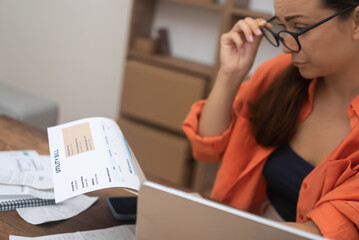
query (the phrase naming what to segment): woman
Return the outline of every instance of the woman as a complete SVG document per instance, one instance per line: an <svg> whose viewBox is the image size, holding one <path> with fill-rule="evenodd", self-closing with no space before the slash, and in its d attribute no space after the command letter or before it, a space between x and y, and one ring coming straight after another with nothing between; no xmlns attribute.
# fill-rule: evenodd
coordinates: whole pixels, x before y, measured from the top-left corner
<svg viewBox="0 0 359 240"><path fill-rule="evenodd" d="M215 84L207 100L195 103L182 126L192 144L194 158L204 161L222 162L216 178L212 194L214 199L243 210L263 215L273 214L279 219L285 220L286 224L334 239L358 239L359 213L359 107L359 0L274 0L275 17L267 22L262 19L247 18L236 23L230 32L223 34L221 41L221 64ZM261 65L248 81L243 82L253 63L258 47L263 35L275 46L283 45L283 54Z"/></svg>

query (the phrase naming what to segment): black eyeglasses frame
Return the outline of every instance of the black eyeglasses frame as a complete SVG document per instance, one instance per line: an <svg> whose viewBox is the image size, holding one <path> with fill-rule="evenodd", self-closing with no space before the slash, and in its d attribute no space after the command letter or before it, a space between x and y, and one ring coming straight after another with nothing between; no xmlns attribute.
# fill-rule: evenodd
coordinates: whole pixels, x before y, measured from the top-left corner
<svg viewBox="0 0 359 240"><path fill-rule="evenodd" d="M277 33L273 32L271 29L266 26L261 26L260 28L263 34L268 41L275 47L279 47L280 43L280 42L288 49L292 52L296 53L300 51L301 49L301 45L299 41L298 37L307 32L330 20L350 10L353 10L355 7L352 6L342 10L318 22L313 25L298 32L293 32L285 30L282 30ZM290 34L296 41L298 45L299 49L295 51L290 48L285 44L285 40L278 35L283 32ZM276 45L266 37L265 31L269 31L274 37L276 41ZM269 23L277 18L278 17L274 16L268 20L267 19L267 23Z"/></svg>

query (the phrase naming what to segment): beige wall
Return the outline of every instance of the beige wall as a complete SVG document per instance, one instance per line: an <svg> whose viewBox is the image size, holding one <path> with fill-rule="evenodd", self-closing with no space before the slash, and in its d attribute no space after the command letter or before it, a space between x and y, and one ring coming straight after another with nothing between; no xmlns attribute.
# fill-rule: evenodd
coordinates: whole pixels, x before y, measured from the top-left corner
<svg viewBox="0 0 359 240"><path fill-rule="evenodd" d="M0 0L0 81L38 95L58 102L60 108L59 123L65 122L89 116L97 116L116 117L118 113L121 83L127 40L132 0Z"/></svg>

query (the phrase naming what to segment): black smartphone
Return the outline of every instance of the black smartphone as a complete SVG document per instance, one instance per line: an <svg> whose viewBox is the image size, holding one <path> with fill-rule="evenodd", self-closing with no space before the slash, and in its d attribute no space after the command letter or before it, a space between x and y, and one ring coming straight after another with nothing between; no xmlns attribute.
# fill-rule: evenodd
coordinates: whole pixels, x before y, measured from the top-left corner
<svg viewBox="0 0 359 240"><path fill-rule="evenodd" d="M136 221L137 209L137 197L109 197L107 201L110 210L114 218L120 221L129 222L134 222Z"/></svg>

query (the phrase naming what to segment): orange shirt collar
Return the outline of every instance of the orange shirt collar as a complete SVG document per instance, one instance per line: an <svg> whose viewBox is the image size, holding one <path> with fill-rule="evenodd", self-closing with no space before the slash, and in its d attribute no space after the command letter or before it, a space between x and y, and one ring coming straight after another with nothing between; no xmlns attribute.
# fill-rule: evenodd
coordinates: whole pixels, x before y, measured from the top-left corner
<svg viewBox="0 0 359 240"><path fill-rule="evenodd" d="M351 103L348 107L347 110L347 114L350 120L351 129L352 128L358 124L359 120L359 95L353 99Z"/></svg>

